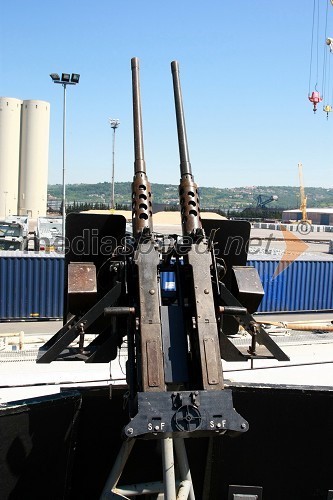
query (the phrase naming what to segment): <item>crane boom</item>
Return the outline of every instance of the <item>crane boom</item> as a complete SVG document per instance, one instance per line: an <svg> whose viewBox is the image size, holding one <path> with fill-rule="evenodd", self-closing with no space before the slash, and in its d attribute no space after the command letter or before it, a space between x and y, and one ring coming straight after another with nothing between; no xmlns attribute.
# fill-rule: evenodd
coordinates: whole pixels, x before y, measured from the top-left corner
<svg viewBox="0 0 333 500"><path fill-rule="evenodd" d="M278 200L278 196L274 195L265 198L264 196L260 194L257 198L257 204L256 208L260 208L264 209L270 203Z"/></svg>

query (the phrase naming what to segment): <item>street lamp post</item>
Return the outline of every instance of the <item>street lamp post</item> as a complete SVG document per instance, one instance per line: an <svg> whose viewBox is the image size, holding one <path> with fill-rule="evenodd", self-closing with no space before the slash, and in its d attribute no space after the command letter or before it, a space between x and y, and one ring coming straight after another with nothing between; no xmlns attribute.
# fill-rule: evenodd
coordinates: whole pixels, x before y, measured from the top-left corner
<svg viewBox="0 0 333 500"><path fill-rule="evenodd" d="M109 122L111 127L113 130L113 134L112 155L112 183L111 203L111 209L113 210L115 207L114 183L115 162L115 133L120 123L119 119L115 119L109 118Z"/></svg>
<svg viewBox="0 0 333 500"><path fill-rule="evenodd" d="M62 163L62 248L64 251L65 245L65 231L66 209L66 180L65 176L66 158L65 154L66 152L66 91L67 85L75 85L79 83L80 75L73 73L72 74L62 73L61 79L57 73L51 73L50 76L53 82L57 84L61 84L64 90L63 95L63 140Z"/></svg>

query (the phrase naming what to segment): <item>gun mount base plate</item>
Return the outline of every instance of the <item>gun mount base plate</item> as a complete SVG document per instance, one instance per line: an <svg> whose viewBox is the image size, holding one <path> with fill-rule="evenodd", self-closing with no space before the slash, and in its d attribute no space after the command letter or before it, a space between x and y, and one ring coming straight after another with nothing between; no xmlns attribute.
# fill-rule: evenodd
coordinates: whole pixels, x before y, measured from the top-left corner
<svg viewBox="0 0 333 500"><path fill-rule="evenodd" d="M211 391L200 390L200 391L155 392L138 392L137 397L138 412L124 429L125 436L129 438L138 437L147 439L154 438L162 438L168 435L174 437L200 437L212 435L221 435L227 433L240 433L248 430L249 424L234 410L231 390Z"/></svg>

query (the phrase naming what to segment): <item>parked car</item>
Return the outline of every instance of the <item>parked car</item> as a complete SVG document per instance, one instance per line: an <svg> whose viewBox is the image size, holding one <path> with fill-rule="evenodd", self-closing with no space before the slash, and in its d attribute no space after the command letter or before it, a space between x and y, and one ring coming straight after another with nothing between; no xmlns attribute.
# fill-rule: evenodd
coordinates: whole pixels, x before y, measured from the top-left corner
<svg viewBox="0 0 333 500"><path fill-rule="evenodd" d="M27 238L24 233L24 229L23 225L18 222L9 222L5 221L0 221L0 250L25 250L27 246Z"/></svg>

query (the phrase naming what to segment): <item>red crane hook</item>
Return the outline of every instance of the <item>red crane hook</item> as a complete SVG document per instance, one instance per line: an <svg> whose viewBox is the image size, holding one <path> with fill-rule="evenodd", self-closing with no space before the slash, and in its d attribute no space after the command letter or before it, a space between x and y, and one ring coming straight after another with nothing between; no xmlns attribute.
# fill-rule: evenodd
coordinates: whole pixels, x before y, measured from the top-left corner
<svg viewBox="0 0 333 500"><path fill-rule="evenodd" d="M313 91L312 94L308 96L309 101L313 103L313 110L315 114L317 110L317 104L321 102L323 99L318 91Z"/></svg>

